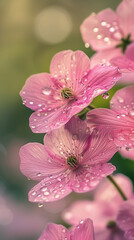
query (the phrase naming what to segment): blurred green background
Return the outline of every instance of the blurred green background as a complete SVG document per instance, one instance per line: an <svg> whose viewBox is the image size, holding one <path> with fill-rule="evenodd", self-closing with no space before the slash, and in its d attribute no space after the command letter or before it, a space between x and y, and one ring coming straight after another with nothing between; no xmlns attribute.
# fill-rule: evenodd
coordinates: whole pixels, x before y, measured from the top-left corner
<svg viewBox="0 0 134 240"><path fill-rule="evenodd" d="M36 183L31 183L19 172L19 158L18 153L20 146L30 141L43 143L43 134L36 134L32 133L29 127L29 117L32 111L23 105L19 93L26 80L30 75L41 72L49 72L49 66L53 55L62 50L70 49L75 50L83 50L90 58L94 52L90 48L86 49L82 40L79 29L81 22L92 12L96 12L109 7L115 9L120 2L119 0L98 0L94 1L90 0L6 0L0 0L0 197L1 195L0 204L0 233L0 239L5 240L25 240L36 239L40 235L43 228L43 224L34 234L32 231L28 234L24 229L24 237L21 233L17 233L9 227L11 223L19 229L18 225L20 220L20 225L23 226L22 221L22 213L31 209L32 214L35 210L35 216L28 220L28 224L33 226L32 220L37 217L36 210L44 220L44 227L47 221L60 221L59 214L61 208L57 211L58 207L57 202L54 206L53 212L51 212L52 204L48 204L47 207L50 211L46 211L45 207L40 209L34 204L28 202L27 196L28 190ZM121 172L127 175L134 181L134 162L129 160L123 159L117 152L112 161L117 167L117 172ZM110 99L117 89L117 87L110 91L110 98L106 101L100 96L94 102L95 107L108 107ZM88 194L82 195L78 195L72 194L71 197L66 198L65 202L61 204L63 208L67 205L75 198L81 198L88 197ZM6 217L3 206L9 206L4 209L11 208L12 214L7 214L7 219L3 220L3 216ZM14 218L14 211L16 211L17 218ZM15 210L15 206L23 211ZM28 218L25 215L23 219Z"/></svg>

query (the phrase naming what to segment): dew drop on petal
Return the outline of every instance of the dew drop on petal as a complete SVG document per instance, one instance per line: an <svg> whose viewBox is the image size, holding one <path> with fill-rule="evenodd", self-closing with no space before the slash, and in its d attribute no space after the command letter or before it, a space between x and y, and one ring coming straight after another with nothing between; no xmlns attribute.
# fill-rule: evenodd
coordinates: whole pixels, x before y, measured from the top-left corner
<svg viewBox="0 0 134 240"><path fill-rule="evenodd" d="M134 117L134 109L133 109L129 111L129 115L133 117Z"/></svg>
<svg viewBox="0 0 134 240"><path fill-rule="evenodd" d="M49 87L46 87L42 88L42 93L45 95L49 96L51 93L51 88Z"/></svg>
<svg viewBox="0 0 134 240"><path fill-rule="evenodd" d="M40 208L44 206L43 205L42 203L38 203L38 207Z"/></svg>

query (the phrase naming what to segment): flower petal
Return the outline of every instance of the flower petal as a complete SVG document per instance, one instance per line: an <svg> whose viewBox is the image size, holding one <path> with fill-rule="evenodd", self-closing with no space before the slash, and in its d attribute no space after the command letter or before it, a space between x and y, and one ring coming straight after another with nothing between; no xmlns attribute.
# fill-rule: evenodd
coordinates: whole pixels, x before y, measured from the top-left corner
<svg viewBox="0 0 134 240"><path fill-rule="evenodd" d="M87 55L83 52L78 50L79 51L74 52L70 50L68 50L60 52L53 57L50 67L50 72L52 76L55 76L58 80L60 82L64 83L64 87L70 88L74 90L74 91L76 94L78 89L79 90L83 89L83 84L81 84L81 79L87 74L90 69L90 61Z"/></svg>
<svg viewBox="0 0 134 240"><path fill-rule="evenodd" d="M121 53L121 49L119 48L111 48L113 49L108 49L100 51L94 54L91 59L91 66L92 68L98 64L102 64L111 65L110 60L113 58L118 57L124 55Z"/></svg>
<svg viewBox="0 0 134 240"><path fill-rule="evenodd" d="M129 59L125 56L121 56L123 57L117 57L110 60L111 64L113 64L119 67L122 73L129 72L127 73L132 72L134 71L134 61L133 61Z"/></svg>
<svg viewBox="0 0 134 240"><path fill-rule="evenodd" d="M134 228L134 199L129 199L131 200L126 201L122 204L119 212L117 218L117 223L120 228L125 231L128 230L129 230Z"/></svg>
<svg viewBox="0 0 134 240"><path fill-rule="evenodd" d="M78 200L80 201L75 201L70 207L63 212L63 219L69 224L74 225L78 224L78 222L85 219L89 217L93 220L95 231L95 232L99 229L105 229L105 228L109 220L115 218L115 215L113 211L110 207L109 202L107 205L107 202L100 202L85 200Z"/></svg>
<svg viewBox="0 0 134 240"><path fill-rule="evenodd" d="M61 240L63 239L70 240L70 234L69 232L64 226L51 223L49 223L46 228L44 232L42 234L38 240L57 240L61 239Z"/></svg>
<svg viewBox="0 0 134 240"><path fill-rule="evenodd" d="M110 203L112 209L112 204L113 206L113 208L116 215L118 210L120 205L123 203L123 199L122 198L111 182L107 179L104 179L99 185L96 189L94 197L96 201L98 201ZM128 198L132 197L133 190L133 186L131 180L126 176L122 174L117 174L113 176L118 185L123 189L123 191Z"/></svg>
<svg viewBox="0 0 134 240"><path fill-rule="evenodd" d="M46 151L50 154L52 154L65 160L66 159L71 155L73 155L77 156L77 155L82 153L84 150L86 148L90 132L90 130L87 126L85 122L81 120L76 116L75 116L64 126L58 129L56 129L46 134L44 138L45 147Z"/></svg>
<svg viewBox="0 0 134 240"><path fill-rule="evenodd" d="M119 130L125 128L129 130L130 126L133 126L133 120L128 117L124 112L122 113L116 111L110 110L112 109L98 108L100 109L95 109L91 111L87 114L87 120L88 124L94 126L94 127L97 126L107 127L107 129L110 129L112 127L111 131L115 130L113 129L117 129ZM114 105L116 109L115 101L114 104ZM112 100L111 102L113 102Z"/></svg>
<svg viewBox="0 0 134 240"><path fill-rule="evenodd" d="M134 1L132 0L123 0L119 5L116 11L116 12L118 16L120 26L124 34L124 38L125 37L129 34L131 34L131 39L134 39L134 24L133 26L134 18L134 13L133 15L134 9Z"/></svg>
<svg viewBox="0 0 134 240"><path fill-rule="evenodd" d="M130 43L132 44L129 44L125 52L125 55L126 57L134 62L134 43Z"/></svg>
<svg viewBox="0 0 134 240"><path fill-rule="evenodd" d="M93 166L96 164L100 164L108 162L118 150L118 148L115 144L113 140L113 134L110 130L105 127L105 129L103 128L98 129L94 129L91 135L91 138L90 145L87 151L84 152L82 164L83 166L86 164L92 166ZM90 128L90 123L89 126Z"/></svg>
<svg viewBox="0 0 134 240"><path fill-rule="evenodd" d="M33 110L38 110L46 112L50 110L48 109L54 109L62 105L63 104L60 97L59 96L55 90L56 88L56 84L52 79L50 75L51 74L45 73L39 73L41 74L37 74L33 75L27 79L26 83L22 89L20 93L20 95L22 98L25 105Z"/></svg>
<svg viewBox="0 0 134 240"><path fill-rule="evenodd" d="M130 117L133 117L134 111L134 86L128 86L130 87L126 87L117 91L111 100L110 105L111 105L111 109L115 111L119 111L125 113L125 114L130 113ZM134 117L133 120L134 122Z"/></svg>
<svg viewBox="0 0 134 240"><path fill-rule="evenodd" d="M34 187L30 190L29 195L29 201L34 202L39 202L41 203L46 202L50 202L58 200L63 198L73 191L71 189L69 186L70 178L70 171L64 171L66 170L62 171L58 174L54 174L49 177L49 180L48 178L44 179Z"/></svg>
<svg viewBox="0 0 134 240"><path fill-rule="evenodd" d="M38 143L31 143L24 145L20 150L20 157L21 161L20 168L22 173L29 178L35 180L39 181L48 176L48 178L51 174L55 174L58 173L64 169L65 167L61 165L61 161L59 159L55 159L55 160L47 154L43 145Z"/></svg>
<svg viewBox="0 0 134 240"><path fill-rule="evenodd" d="M65 124L65 123L69 121L69 119L73 116L71 115L70 114L69 109L64 106L58 109L52 110L48 112L36 112L31 115L29 120L30 122L30 126L32 131L36 133L42 133L47 132L54 129L59 128Z"/></svg>
<svg viewBox="0 0 134 240"><path fill-rule="evenodd" d="M100 50L107 49L113 47L117 45L122 36L122 33L118 23L118 16L111 10L113 9L105 9L97 14L97 15L93 13L87 18L85 19L80 28L80 29L84 43L89 43L94 50ZM115 27L116 24L116 29Z"/></svg>
<svg viewBox="0 0 134 240"><path fill-rule="evenodd" d="M88 77L88 83L92 91L93 88L94 90L94 95L93 93L92 99L97 96L112 88L115 83L121 78L121 74L119 72L117 67L111 66L102 66L98 65L92 69L93 70L89 72ZM90 88L88 92L90 93Z"/></svg>
<svg viewBox="0 0 134 240"><path fill-rule="evenodd" d="M71 187L74 192L76 192L81 193L90 191L96 187L103 177L105 177L113 173L116 169L111 163L105 163L103 164L93 164L95 165L88 164L90 165L86 164L86 165L82 167L81 165L78 169L77 168L71 178ZM89 155L90 157L90 152Z"/></svg>
<svg viewBox="0 0 134 240"><path fill-rule="evenodd" d="M134 160L134 148L128 148L126 151L126 148L121 148L121 150L119 151L121 155L125 158L127 158L131 160Z"/></svg>
<svg viewBox="0 0 134 240"><path fill-rule="evenodd" d="M76 229L72 231L71 235L71 239L74 240L94 240L94 233L93 224L92 222L89 218L84 221L81 221L79 225L75 228Z"/></svg>
<svg viewBox="0 0 134 240"><path fill-rule="evenodd" d="M130 230L128 230L125 234L125 236L127 240L133 240L134 238L134 228Z"/></svg>

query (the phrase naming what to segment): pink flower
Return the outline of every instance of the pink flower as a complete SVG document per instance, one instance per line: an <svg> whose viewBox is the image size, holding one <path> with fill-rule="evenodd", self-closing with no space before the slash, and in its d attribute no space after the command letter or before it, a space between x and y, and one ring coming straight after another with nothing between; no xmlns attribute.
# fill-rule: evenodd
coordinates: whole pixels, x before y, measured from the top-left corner
<svg viewBox="0 0 134 240"><path fill-rule="evenodd" d="M20 153L21 163L20 168L23 174L29 178L35 180L40 181L29 193L29 200L33 202L39 202L54 201L63 198L67 195L73 191L79 193L86 192L92 190L99 183L102 178L112 173L115 169L115 167L109 163L107 163L118 149L115 145L113 141L107 137L107 132L101 131L96 132L95 129L90 135L90 130L86 123L75 116L64 126L59 129L54 130L46 134L44 138L44 145L37 143L30 143L24 146L20 149Z"/></svg>
<svg viewBox="0 0 134 240"><path fill-rule="evenodd" d="M123 56L113 58L110 62L113 64L114 64L119 67L122 72L134 72L134 43L131 43L127 48ZM134 83L134 80L133 81Z"/></svg>
<svg viewBox="0 0 134 240"><path fill-rule="evenodd" d="M130 149L131 148L127 148L127 151L126 148L121 148L121 150L119 151L122 156L131 160L134 160L134 148Z"/></svg>
<svg viewBox="0 0 134 240"><path fill-rule="evenodd" d="M121 75L118 71L117 67L111 67L97 66L91 70L90 67L90 60L82 51L78 51L74 52L70 50L66 51L63 51L55 55L51 62L50 69L50 74L46 73L42 73L33 75L29 78L20 93L21 96L25 105L35 111L30 118L30 126L33 132L39 133L43 133L60 127L69 121L71 117L79 112L84 108L97 96L105 92L113 87L113 86L121 76Z"/></svg>
<svg viewBox="0 0 134 240"><path fill-rule="evenodd" d="M95 53L95 59L99 58L101 59L101 63L107 62L111 57L121 55L121 50L124 52L126 49L127 45L131 43L134 38L134 29L133 25L134 19L134 1L130 0L123 0L119 5L117 8L116 12L115 12L111 9L110 8L103 10L97 14L93 13L87 18L85 19L80 28L82 36L84 42L89 44L94 50L99 51L96 55Z"/></svg>
<svg viewBox="0 0 134 240"><path fill-rule="evenodd" d="M116 223L116 219L118 211L120 207L123 202L123 200L120 195L115 188L108 179L104 179L101 183L96 189L94 193L94 201L85 200L83 201L80 200L75 202L67 209L63 212L63 218L70 224L75 225L80 221L90 217L93 221L95 232L95 239L98 240L107 240L112 239L112 236L116 238L115 236L118 236L117 240L118 239L122 240L124 235L122 231L117 227ZM129 178L128 179L125 175L119 174L118 174L114 176L115 180L118 184L123 190L125 194L128 198L131 198L133 193L133 187L132 183Z"/></svg>
<svg viewBox="0 0 134 240"><path fill-rule="evenodd" d="M112 99L111 102L111 109L95 109L91 111L87 114L87 121L89 125L98 126L96 125L101 126L106 129L106 128L110 130L111 128L111 132L114 132L114 140L117 146L123 147L127 147L127 149L134 147L134 86L130 86L117 91L116 93Z"/></svg>
<svg viewBox="0 0 134 240"><path fill-rule="evenodd" d="M67 230L64 226L51 223L47 225L46 229L45 230L41 236L38 240L45 240L43 239L50 240L94 240L94 234L92 221L89 219L84 220L86 221L81 221L79 225L73 230L71 231Z"/></svg>
<svg viewBox="0 0 134 240"><path fill-rule="evenodd" d="M125 231L125 236L127 240L133 240L134 238L134 199L131 199L123 203L118 214L117 218L117 222L120 228L124 231Z"/></svg>

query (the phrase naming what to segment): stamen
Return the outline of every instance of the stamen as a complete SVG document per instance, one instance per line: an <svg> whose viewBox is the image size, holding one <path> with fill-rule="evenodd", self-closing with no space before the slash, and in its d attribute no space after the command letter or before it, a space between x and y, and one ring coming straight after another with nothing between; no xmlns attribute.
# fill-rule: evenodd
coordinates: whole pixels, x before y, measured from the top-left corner
<svg viewBox="0 0 134 240"><path fill-rule="evenodd" d="M73 168L76 168L78 166L78 162L75 156L71 155L73 156L68 157L67 160L67 165L68 165Z"/></svg>
<svg viewBox="0 0 134 240"><path fill-rule="evenodd" d="M74 97L73 96L71 89L67 88L63 88L61 91L61 94L62 98L67 99Z"/></svg>

